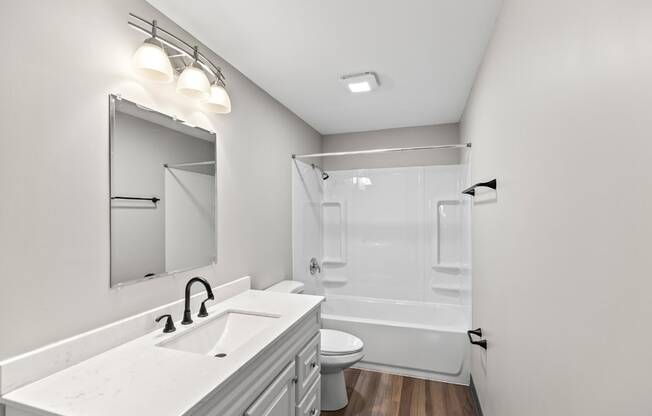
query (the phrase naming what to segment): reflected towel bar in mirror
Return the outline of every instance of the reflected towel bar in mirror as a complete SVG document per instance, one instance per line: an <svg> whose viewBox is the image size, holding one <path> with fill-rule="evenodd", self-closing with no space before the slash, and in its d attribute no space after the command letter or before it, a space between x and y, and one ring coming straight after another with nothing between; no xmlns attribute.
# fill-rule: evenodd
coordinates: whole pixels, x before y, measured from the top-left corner
<svg viewBox="0 0 652 416"><path fill-rule="evenodd" d="M116 197L111 197L111 200L126 200L145 201L149 201L155 204L160 200L159 198L155 197L148 198L144 197L130 197L114 196Z"/></svg>

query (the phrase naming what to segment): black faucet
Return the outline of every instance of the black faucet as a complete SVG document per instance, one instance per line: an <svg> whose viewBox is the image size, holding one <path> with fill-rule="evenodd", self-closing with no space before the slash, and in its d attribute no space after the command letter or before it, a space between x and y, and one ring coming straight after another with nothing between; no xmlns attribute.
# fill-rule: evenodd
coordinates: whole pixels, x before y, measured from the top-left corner
<svg viewBox="0 0 652 416"><path fill-rule="evenodd" d="M190 295L191 287L195 282L199 282L203 284L206 290L209 299L213 300L214 296L210 285L206 279L199 277L194 277L188 281L186 285L185 292L184 315L181 325L188 325L194 323L191 317L190 302Z"/></svg>

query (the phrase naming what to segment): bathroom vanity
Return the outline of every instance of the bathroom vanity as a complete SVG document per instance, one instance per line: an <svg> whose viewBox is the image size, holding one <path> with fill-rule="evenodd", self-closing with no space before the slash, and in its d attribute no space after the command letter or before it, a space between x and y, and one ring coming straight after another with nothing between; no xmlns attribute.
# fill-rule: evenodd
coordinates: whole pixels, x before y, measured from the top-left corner
<svg viewBox="0 0 652 416"><path fill-rule="evenodd" d="M321 297L248 290L208 308L209 316L204 318L193 316L194 324L185 325L175 322L177 331L164 334L161 328L5 394L2 398L8 416L59 415L64 416L144 415L171 416L183 415L240 416L311 416L320 414L320 384L319 339Z"/></svg>

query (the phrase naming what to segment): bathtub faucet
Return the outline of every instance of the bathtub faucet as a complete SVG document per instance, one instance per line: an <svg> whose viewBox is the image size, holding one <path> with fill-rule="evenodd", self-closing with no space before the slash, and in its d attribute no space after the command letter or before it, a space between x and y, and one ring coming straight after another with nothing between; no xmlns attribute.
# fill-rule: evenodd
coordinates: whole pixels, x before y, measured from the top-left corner
<svg viewBox="0 0 652 416"><path fill-rule="evenodd" d="M309 266L310 274L313 275L317 273L321 273L321 268L316 258L314 257L310 259L310 264Z"/></svg>

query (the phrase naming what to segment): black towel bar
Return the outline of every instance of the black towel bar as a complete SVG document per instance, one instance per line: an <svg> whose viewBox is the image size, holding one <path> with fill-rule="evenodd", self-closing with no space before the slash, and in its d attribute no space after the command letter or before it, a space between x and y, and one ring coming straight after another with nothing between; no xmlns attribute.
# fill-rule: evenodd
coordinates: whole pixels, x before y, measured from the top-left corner
<svg viewBox="0 0 652 416"><path fill-rule="evenodd" d="M490 188L496 190L497 186L497 182L496 179L492 179L492 180L485 182L478 183L462 191L462 194L466 194L471 196L475 196L475 189L478 187L485 187Z"/></svg>
<svg viewBox="0 0 652 416"><path fill-rule="evenodd" d="M487 341L485 340L474 341L471 335L475 335L479 337L482 337L482 328L478 328L474 330L468 330L467 333L470 343L474 345L477 345L486 350L487 348Z"/></svg>

